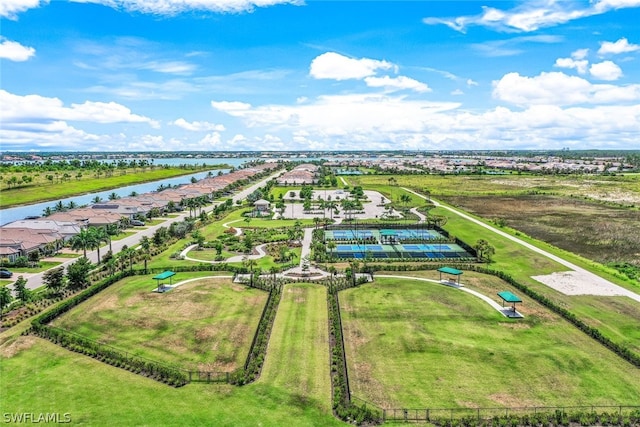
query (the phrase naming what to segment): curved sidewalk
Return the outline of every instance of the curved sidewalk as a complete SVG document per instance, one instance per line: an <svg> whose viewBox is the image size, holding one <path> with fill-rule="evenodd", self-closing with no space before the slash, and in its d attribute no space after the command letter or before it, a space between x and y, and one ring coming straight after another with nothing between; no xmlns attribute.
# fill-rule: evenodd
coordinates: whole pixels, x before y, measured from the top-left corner
<svg viewBox="0 0 640 427"><path fill-rule="evenodd" d="M375 277L388 278L407 279L427 282L439 284L445 286L451 287L470 294L484 301L497 311L506 317L513 318L520 318L524 317L520 313L512 311L510 308L505 308L489 297L479 292L467 288L461 285L442 282L438 280L432 279L395 275L381 275L379 274Z"/></svg>

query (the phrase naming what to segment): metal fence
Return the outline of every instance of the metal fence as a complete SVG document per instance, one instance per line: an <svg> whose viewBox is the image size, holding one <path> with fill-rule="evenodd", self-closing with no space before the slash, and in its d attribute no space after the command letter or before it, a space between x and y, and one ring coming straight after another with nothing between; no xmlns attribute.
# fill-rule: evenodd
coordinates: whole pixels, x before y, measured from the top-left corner
<svg viewBox="0 0 640 427"><path fill-rule="evenodd" d="M469 419L488 420L498 417L521 416L535 416L539 414L552 414L557 417L563 417L568 414L588 413L607 414L611 416L623 416L640 410L640 405L620 405L602 406L598 405L584 406L548 406L526 407L505 407L499 408L495 407L477 408L436 408L414 409L382 409L375 405L352 396L353 403L364 402L382 412L381 419L385 421L420 422L431 422L439 420Z"/></svg>

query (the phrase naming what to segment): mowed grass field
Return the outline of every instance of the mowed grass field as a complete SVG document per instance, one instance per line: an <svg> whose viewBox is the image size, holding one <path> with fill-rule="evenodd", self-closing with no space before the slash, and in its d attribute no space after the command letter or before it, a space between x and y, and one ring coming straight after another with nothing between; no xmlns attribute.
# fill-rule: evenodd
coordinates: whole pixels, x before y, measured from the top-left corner
<svg viewBox="0 0 640 427"><path fill-rule="evenodd" d="M297 398L300 405L316 407L323 411L331 412L331 387L329 367L327 296L325 287L311 284L290 284L284 286L282 297L271 335L266 358L259 383L272 384L289 390Z"/></svg>
<svg viewBox="0 0 640 427"><path fill-rule="evenodd" d="M54 321L54 325L140 356L190 369L231 372L244 363L263 308L268 296L266 292L232 283L230 278L212 278L202 277L165 293L151 292L155 287L155 282L150 275L127 278L105 290ZM174 278L174 283L199 275L179 273Z"/></svg>
<svg viewBox="0 0 640 427"><path fill-rule="evenodd" d="M522 310L527 318L520 320L509 320L475 296L442 285L411 280L378 277L375 283L340 292L340 298L347 357L352 394L387 408L413 408L529 406L632 404L640 401L640 371L618 357L557 316L526 298ZM494 289L511 290L507 284L494 283L478 287L488 295L495 296ZM476 277L476 285L484 282Z"/></svg>
<svg viewBox="0 0 640 427"><path fill-rule="evenodd" d="M231 427L242 426L344 426L331 413L300 401L298 393L263 381L241 387L205 384L192 384L177 389L67 350L39 338L3 333L0 338L0 413L20 414L25 413L69 413L73 425L102 426L227 426Z"/></svg>

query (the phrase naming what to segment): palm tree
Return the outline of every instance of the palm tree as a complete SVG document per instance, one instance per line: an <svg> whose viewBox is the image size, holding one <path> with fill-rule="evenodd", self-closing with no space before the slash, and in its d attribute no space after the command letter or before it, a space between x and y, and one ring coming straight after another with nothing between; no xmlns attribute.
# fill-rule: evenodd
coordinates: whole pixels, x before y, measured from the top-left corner
<svg viewBox="0 0 640 427"><path fill-rule="evenodd" d="M94 238L93 233L90 228L81 229L79 233L71 238L70 241L71 245L71 249L76 251L82 249L84 254L85 259L87 256L87 248L90 248Z"/></svg>
<svg viewBox="0 0 640 427"><path fill-rule="evenodd" d="M92 249L96 249L98 258L96 263L100 264L100 247L102 243L110 242L110 238L105 228L101 227L94 227L91 228L93 236Z"/></svg>
<svg viewBox="0 0 640 427"><path fill-rule="evenodd" d="M327 243L327 247L330 251L330 254L332 261L334 257L333 254L333 250L336 249L337 245L336 245L335 241L331 240Z"/></svg>
<svg viewBox="0 0 640 427"><path fill-rule="evenodd" d="M120 197L117 193L113 192L108 195L108 199L112 201L115 200L119 199Z"/></svg>
<svg viewBox="0 0 640 427"><path fill-rule="evenodd" d="M150 255L151 241L147 236L143 236L140 241L140 245L143 252L143 256L145 273L147 273L147 264L148 260L152 257Z"/></svg>
<svg viewBox="0 0 640 427"><path fill-rule="evenodd" d="M101 202L102 200L103 199L99 196L95 196L91 201L92 203L96 204Z"/></svg>

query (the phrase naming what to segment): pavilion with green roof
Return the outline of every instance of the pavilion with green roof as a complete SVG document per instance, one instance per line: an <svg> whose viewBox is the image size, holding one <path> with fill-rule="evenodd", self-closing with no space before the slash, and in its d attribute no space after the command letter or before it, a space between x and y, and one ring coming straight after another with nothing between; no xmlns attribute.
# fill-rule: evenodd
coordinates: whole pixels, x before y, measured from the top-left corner
<svg viewBox="0 0 640 427"><path fill-rule="evenodd" d="M165 292L166 290L163 283L160 283L164 280L169 279L169 284L171 287L172 283L172 278L176 273L172 271L167 270L153 277L153 279L157 281L157 292L162 293L160 292Z"/></svg>
<svg viewBox="0 0 640 427"><path fill-rule="evenodd" d="M516 308L515 304L517 303L521 303L523 301L517 296L509 291L502 291L497 294L502 300L502 304L504 308L504 302L511 303L512 305L512 310L515 314Z"/></svg>
<svg viewBox="0 0 640 427"><path fill-rule="evenodd" d="M454 268L448 267L442 267L437 270L440 274L439 280L442 282L442 274L448 274L454 276L455 276L455 280L446 280L446 281L455 283L460 286L460 277L463 273L462 271Z"/></svg>

